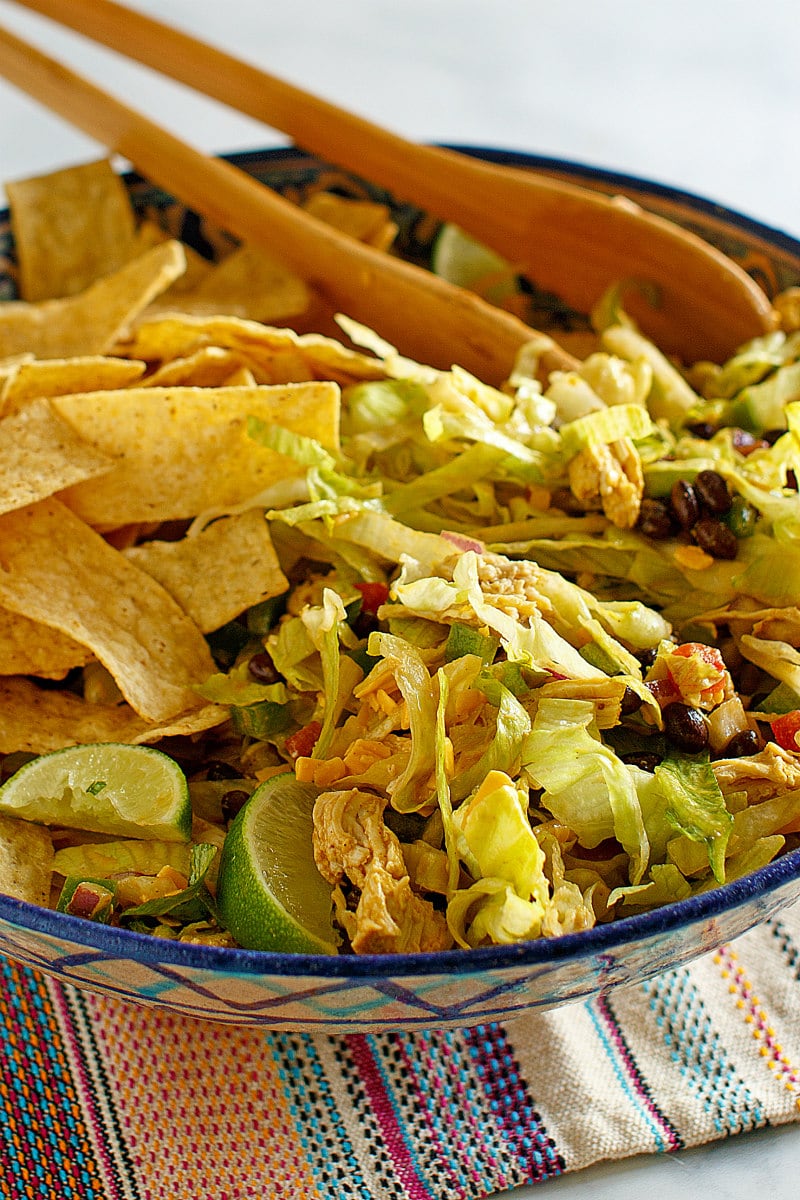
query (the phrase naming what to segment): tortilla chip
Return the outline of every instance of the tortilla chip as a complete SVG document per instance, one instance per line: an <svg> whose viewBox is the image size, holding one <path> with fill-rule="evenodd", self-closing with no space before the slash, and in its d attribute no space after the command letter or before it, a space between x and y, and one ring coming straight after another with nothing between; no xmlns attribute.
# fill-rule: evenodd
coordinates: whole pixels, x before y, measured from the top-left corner
<svg viewBox="0 0 800 1200"><path fill-rule="evenodd" d="M252 246L241 246L201 276L192 288L180 288L180 310L199 315L227 314L267 322L286 320L306 312L310 303L310 292L304 281L277 259ZM163 297L158 307L165 311L170 301L178 297L177 290L170 297Z"/></svg>
<svg viewBox="0 0 800 1200"><path fill-rule="evenodd" d="M225 382L226 386L235 387L252 387L257 386L258 381L251 370L247 366L243 366L236 369Z"/></svg>
<svg viewBox="0 0 800 1200"><path fill-rule="evenodd" d="M172 542L150 541L125 551L127 558L156 579L176 600L204 633L216 630L255 604L285 592L289 586L275 553L262 509L249 509L242 513L213 521L196 535ZM219 571L209 571L209 564L219 564Z"/></svg>
<svg viewBox="0 0 800 1200"><path fill-rule="evenodd" d="M186 258L186 270L163 294L165 296L189 291L214 268L214 263L183 241L182 243ZM167 241L172 240L173 236L154 220L146 218L141 220L136 230L135 241L135 253L133 257ZM177 232L174 237L180 241L180 236Z"/></svg>
<svg viewBox="0 0 800 1200"><path fill-rule="evenodd" d="M327 192L317 192L308 199L303 207L312 215L353 238L382 250L388 250L397 235L398 226L391 218L391 209L386 205L372 201L343 197Z"/></svg>
<svg viewBox="0 0 800 1200"><path fill-rule="evenodd" d="M4 415L22 408L30 399L97 390L108 390L133 384L146 370L146 363L131 359L97 355L63 359L30 359L21 363L9 378L0 401L0 412Z"/></svg>
<svg viewBox="0 0 800 1200"><path fill-rule="evenodd" d="M140 323L131 338L119 350L125 354L151 362L163 362L192 353L204 346L212 345L237 351L252 363L269 371L277 356L289 353L298 354L317 379L381 379L386 377L385 367L375 357L351 349L334 339L315 334L297 334L293 330L274 327L235 317L198 317L174 313Z"/></svg>
<svg viewBox="0 0 800 1200"><path fill-rule="evenodd" d="M207 645L200 631L162 587L128 560L53 497L0 517L0 605L61 631L91 650L112 675L125 698L137 712L151 722L166 721L198 707L203 703L191 688L216 670Z"/></svg>
<svg viewBox="0 0 800 1200"><path fill-rule="evenodd" d="M49 899L54 849L50 832L43 826L0 814L0 893L34 904L45 906Z"/></svg>
<svg viewBox="0 0 800 1200"><path fill-rule="evenodd" d="M180 243L172 241L156 247L76 295L33 303L11 301L0 305L0 357L31 351L40 359L102 354L110 349L154 296L180 275L185 266L185 255Z"/></svg>
<svg viewBox="0 0 800 1200"><path fill-rule="evenodd" d="M83 666L93 658L91 651L59 631L34 621L23 615L0 608L0 675L6 676L20 674L30 675L53 680L63 679L72 667Z"/></svg>
<svg viewBox="0 0 800 1200"><path fill-rule="evenodd" d="M11 385L23 364L34 361L34 356L29 353L10 356L0 361L0 413L4 409L7 395Z"/></svg>
<svg viewBox="0 0 800 1200"><path fill-rule="evenodd" d="M151 744L172 736L190 736L224 723L229 714L227 707L207 703L177 719L160 723L146 722L127 705L107 705L91 704L72 692L40 688L28 679L14 677L0 680L0 753L23 752L41 754L72 745L100 742L128 742L134 744Z"/></svg>
<svg viewBox="0 0 800 1200"><path fill-rule="evenodd" d="M104 474L114 466L115 458L94 448L76 435L68 423L53 410L48 399L33 400L21 411L0 420L0 513L23 507L79 482Z"/></svg>
<svg viewBox="0 0 800 1200"><path fill-rule="evenodd" d="M118 270L134 255L135 221L128 191L108 160L99 161L6 185L19 270L18 283L20 299L35 302L72 295L84 290L100 278Z"/></svg>
<svg viewBox="0 0 800 1200"><path fill-rule="evenodd" d="M208 345L184 357L176 358L162 365L149 375L142 385L148 387L171 387L180 386L219 387L227 383L233 373L241 368L241 360L235 352ZM87 388L74 391L104 390Z"/></svg>
<svg viewBox="0 0 800 1200"><path fill-rule="evenodd" d="M136 521L188 519L208 509L229 510L255 496L280 479L305 476L306 467L254 441L247 433L249 416L316 439L330 449L338 448L339 388L330 382L269 387L204 389L200 388L150 389L142 388L59 397L50 402L78 433L104 453L122 452L122 461L101 481L89 480L66 490L61 498L88 523L110 528Z"/></svg>

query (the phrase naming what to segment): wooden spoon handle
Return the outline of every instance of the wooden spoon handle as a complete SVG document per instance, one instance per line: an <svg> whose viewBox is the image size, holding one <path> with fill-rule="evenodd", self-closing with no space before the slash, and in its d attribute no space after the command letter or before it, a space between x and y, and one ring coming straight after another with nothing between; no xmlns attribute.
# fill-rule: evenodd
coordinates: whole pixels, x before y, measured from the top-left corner
<svg viewBox="0 0 800 1200"><path fill-rule="evenodd" d="M229 163L202 154L80 76L8 32L0 29L0 71L8 80L135 165L147 177L226 230L283 258L342 312L373 327L407 354L446 370L456 361L488 382L499 383L508 377L518 351L535 333L521 321L421 269L351 239L304 212ZM574 361L552 342L547 365L569 367Z"/></svg>
<svg viewBox="0 0 800 1200"><path fill-rule="evenodd" d="M504 168L441 149L416 145L188 35L109 0L15 0L23 6L39 12L290 135L300 145L392 190L441 218L458 223L528 273L542 289L551 290L579 311L588 312L609 285L624 280L645 280L658 284L662 298L656 310L633 291L625 305L664 349L687 358L723 358L741 342L772 327L772 311L767 297L749 276L722 253L675 224L632 205L540 173Z"/></svg>

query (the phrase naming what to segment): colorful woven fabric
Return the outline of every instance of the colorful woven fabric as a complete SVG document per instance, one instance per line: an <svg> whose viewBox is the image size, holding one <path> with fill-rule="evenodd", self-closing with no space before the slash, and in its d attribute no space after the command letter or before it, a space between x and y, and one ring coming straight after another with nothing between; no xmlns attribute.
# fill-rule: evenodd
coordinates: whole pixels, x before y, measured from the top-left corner
<svg viewBox="0 0 800 1200"><path fill-rule="evenodd" d="M762 1126L800 1119L800 909L800 905L685 969L557 1011L455 1032L332 1036L279 1033L201 1022L75 990L12 963L3 962L0 998L5 1033L0 1058L0 1091L5 1115L0 1132L0 1195L17 1200L173 1200L178 1197L230 1200L247 1197L301 1200L475 1200L502 1189L547 1179L604 1159L671 1151Z"/></svg>

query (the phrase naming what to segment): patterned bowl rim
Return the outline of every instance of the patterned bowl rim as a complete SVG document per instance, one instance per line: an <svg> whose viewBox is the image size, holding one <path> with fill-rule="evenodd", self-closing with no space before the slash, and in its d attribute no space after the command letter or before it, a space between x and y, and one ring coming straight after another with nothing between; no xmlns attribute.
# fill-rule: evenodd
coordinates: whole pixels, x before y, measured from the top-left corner
<svg viewBox="0 0 800 1200"><path fill-rule="evenodd" d="M372 978L474 975L490 970L530 967L591 957L624 950L628 945L686 930L722 917L794 884L800 886L800 852L799 848L737 880L683 900L580 932L508 945L400 955L325 955L295 954L189 944L95 923L0 894L0 920L45 936L140 963L167 963L198 971L231 975L301 977L327 977L367 981ZM675 202L691 211L725 221L800 259L800 240L741 213L691 192L634 175L566 159L509 150L459 145L450 147L494 162L573 175L609 187L625 187ZM275 159L315 160L300 149L288 147L235 152L221 156L245 169ZM131 173L128 180L141 178Z"/></svg>

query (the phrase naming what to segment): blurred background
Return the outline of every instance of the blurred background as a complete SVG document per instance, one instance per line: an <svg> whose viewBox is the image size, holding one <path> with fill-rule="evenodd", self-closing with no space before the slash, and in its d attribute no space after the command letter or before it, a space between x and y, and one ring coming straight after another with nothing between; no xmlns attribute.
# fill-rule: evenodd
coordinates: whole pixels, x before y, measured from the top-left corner
<svg viewBox="0 0 800 1200"><path fill-rule="evenodd" d="M702 195L800 238L800 74L797 51L800 35L797 0L549 0L223 0L130 0L130 6L179 26L290 81L417 140L520 150L611 168ZM688 1154L611 1164L548 1184L547 1197L638 1198L647 1187L664 1200L679 1200L709 1187L720 1200L749 1200L756 1186L771 1188L776 1198L794 1194L800 1127L791 1126L716 1143ZM218 152L283 145L286 138L56 27L6 0L0 0L0 23L91 78L205 151ZM102 149L0 80L0 183L100 157ZM534 1189L521 1189L513 1200L528 1200Z"/></svg>
<svg viewBox="0 0 800 1200"><path fill-rule="evenodd" d="M414 139L519 149L607 166L701 193L794 234L800 234L800 155L797 149L800 84L797 57L800 24L796 0L649 0L556 0L340 0L225 0L133 0L133 7L183 27L298 84ZM0 0L0 22L59 56L205 150L222 151L282 144L282 136L85 42L5 0ZM92 157L93 144L10 87L0 83L0 175L5 181Z"/></svg>

